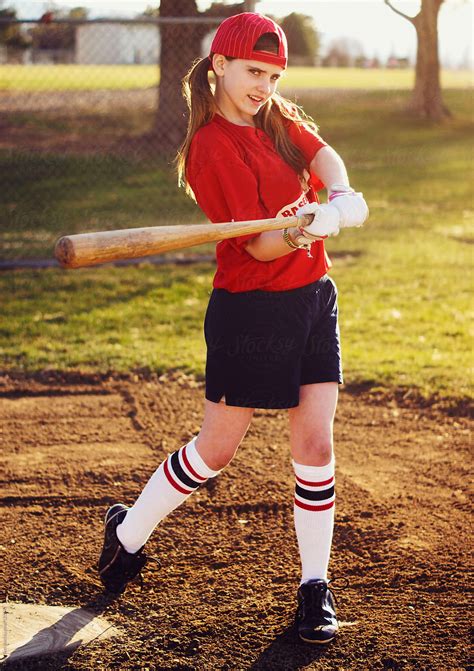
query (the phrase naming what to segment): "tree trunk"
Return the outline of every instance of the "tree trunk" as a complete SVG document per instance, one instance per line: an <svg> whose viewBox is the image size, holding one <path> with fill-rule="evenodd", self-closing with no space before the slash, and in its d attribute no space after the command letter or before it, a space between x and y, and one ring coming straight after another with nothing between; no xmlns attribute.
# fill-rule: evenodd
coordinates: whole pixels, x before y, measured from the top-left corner
<svg viewBox="0 0 474 671"><path fill-rule="evenodd" d="M165 24L160 26L161 40L159 97L157 112L151 138L154 150L162 154L173 154L184 140L187 126L187 108L181 93L181 82L194 60L201 56L201 45L203 37L216 25L215 21L207 23L191 23ZM213 8L201 13L197 11L196 0L160 0L160 17L212 17L219 16L226 17L244 10L244 3Z"/></svg>
<svg viewBox="0 0 474 671"><path fill-rule="evenodd" d="M161 42L159 100L158 107L153 133L154 146L162 153L170 153L176 150L184 138L187 121L187 113L186 106L181 94L181 81L195 58L199 57L202 37L209 28L198 24L185 23L181 24L165 24L160 26ZM195 0L180 0L179 4L173 0L161 0L160 9L160 17L195 17L199 15Z"/></svg>
<svg viewBox="0 0 474 671"><path fill-rule="evenodd" d="M415 84L409 104L409 109L416 114L437 121L452 115L443 102L440 81L440 68L438 52L438 29L437 25L439 11L443 0L423 0L421 12L413 20L417 35L417 56L415 78Z"/></svg>
<svg viewBox="0 0 474 671"><path fill-rule="evenodd" d="M445 0L421 0L421 8L417 16L412 17L405 14L392 5L391 0L383 1L396 13L409 21L414 25L417 35L417 56L415 76L415 86L408 106L409 110L419 116L438 121L451 116L451 112L443 103L440 81L440 68L438 52L438 29L437 25L440 8Z"/></svg>

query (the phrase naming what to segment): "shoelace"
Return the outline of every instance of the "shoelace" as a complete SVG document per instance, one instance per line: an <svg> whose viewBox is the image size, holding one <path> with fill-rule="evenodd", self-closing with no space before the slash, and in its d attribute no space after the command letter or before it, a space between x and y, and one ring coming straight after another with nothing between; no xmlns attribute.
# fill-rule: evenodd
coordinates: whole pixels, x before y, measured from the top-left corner
<svg viewBox="0 0 474 671"><path fill-rule="evenodd" d="M322 582L316 586L316 585L309 591L311 608L315 607L318 608L321 601L324 596L327 589L331 589L331 594L332 592L346 589L349 585L349 581L346 577L336 576L335 577L327 581L327 583ZM345 581L345 584L340 586L334 586L333 583L341 579ZM337 599L335 594L333 596L336 605L337 603Z"/></svg>
<svg viewBox="0 0 474 671"><path fill-rule="evenodd" d="M341 580L341 579L345 581L345 584L343 585L331 588L337 590L341 590L345 589L349 587L349 579L343 576L336 576L327 581L327 586L331 585L336 581Z"/></svg>
<svg viewBox="0 0 474 671"><path fill-rule="evenodd" d="M331 590L331 592L336 591L341 591L349 587L349 582L348 578L341 576L335 576L335 577L329 580L328 579L327 585ZM333 586L333 583L336 581L343 579L346 583L340 586ZM337 605L337 603L336 594L333 594L334 600Z"/></svg>

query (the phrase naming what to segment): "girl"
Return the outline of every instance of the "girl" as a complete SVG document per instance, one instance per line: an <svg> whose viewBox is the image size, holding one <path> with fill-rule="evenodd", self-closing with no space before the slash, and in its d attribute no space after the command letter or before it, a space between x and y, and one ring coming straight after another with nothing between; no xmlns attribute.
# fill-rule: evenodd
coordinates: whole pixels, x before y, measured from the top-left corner
<svg viewBox="0 0 474 671"><path fill-rule="evenodd" d="M238 221L307 214L314 215L311 224L302 227L242 236L220 242L216 247L217 267L204 325L207 349L204 421L198 435L171 455L156 470L132 508L116 503L106 513L104 546L99 562L100 579L109 590L122 593L128 581L136 577L147 561L142 549L157 524L203 483L216 476L231 461L247 431L255 408L288 408L292 462L295 473L294 521L302 568L296 619L300 638L311 643L328 643L337 633L338 625L327 573L333 530L335 493L332 433L339 386L343 381L340 352L336 286L327 274L330 264L322 239L346 227L363 225L369 213L362 195L351 188L343 161L317 134L317 128L299 108L276 93L277 84L287 65L287 41L280 27L268 18L256 13L242 13L225 20L216 32L209 57L196 61L184 81L184 92L190 111L188 133L177 159L180 180L212 222ZM330 204L319 204L316 192L326 185ZM211 89L208 70L213 72L215 83Z"/></svg>

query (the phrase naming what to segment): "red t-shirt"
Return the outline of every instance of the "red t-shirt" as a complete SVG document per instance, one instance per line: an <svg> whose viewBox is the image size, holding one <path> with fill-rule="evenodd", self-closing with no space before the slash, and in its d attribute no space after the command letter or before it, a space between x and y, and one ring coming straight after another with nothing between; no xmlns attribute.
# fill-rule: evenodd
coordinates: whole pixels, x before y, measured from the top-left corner
<svg viewBox="0 0 474 671"><path fill-rule="evenodd" d="M197 131L192 141L185 173L199 205L212 223L262 219L293 215L299 207L308 202L318 202L317 193L324 186L314 173L310 175L310 188L305 194L298 175L277 153L271 140L264 131L253 127L236 125L217 113L212 120ZM214 288L224 288L231 292L255 290L282 291L306 285L322 277L332 265L326 254L323 241L316 241L311 248L312 259L303 248L271 261L259 261L245 250L246 242L260 234L249 234L218 242L216 248L217 269L213 281ZM309 165L319 149L327 145L321 138L300 125L289 122L289 135L293 143L301 149Z"/></svg>

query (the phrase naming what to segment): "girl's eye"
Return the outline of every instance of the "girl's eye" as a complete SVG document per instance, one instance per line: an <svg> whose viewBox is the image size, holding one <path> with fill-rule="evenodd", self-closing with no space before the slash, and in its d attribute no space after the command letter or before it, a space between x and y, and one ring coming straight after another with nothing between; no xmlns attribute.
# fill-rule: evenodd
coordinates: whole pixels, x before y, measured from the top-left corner
<svg viewBox="0 0 474 671"><path fill-rule="evenodd" d="M262 73L258 70L256 70L250 69L249 72L254 75L258 76ZM280 78L280 76L278 75L273 75L271 78L274 82L278 81Z"/></svg>

